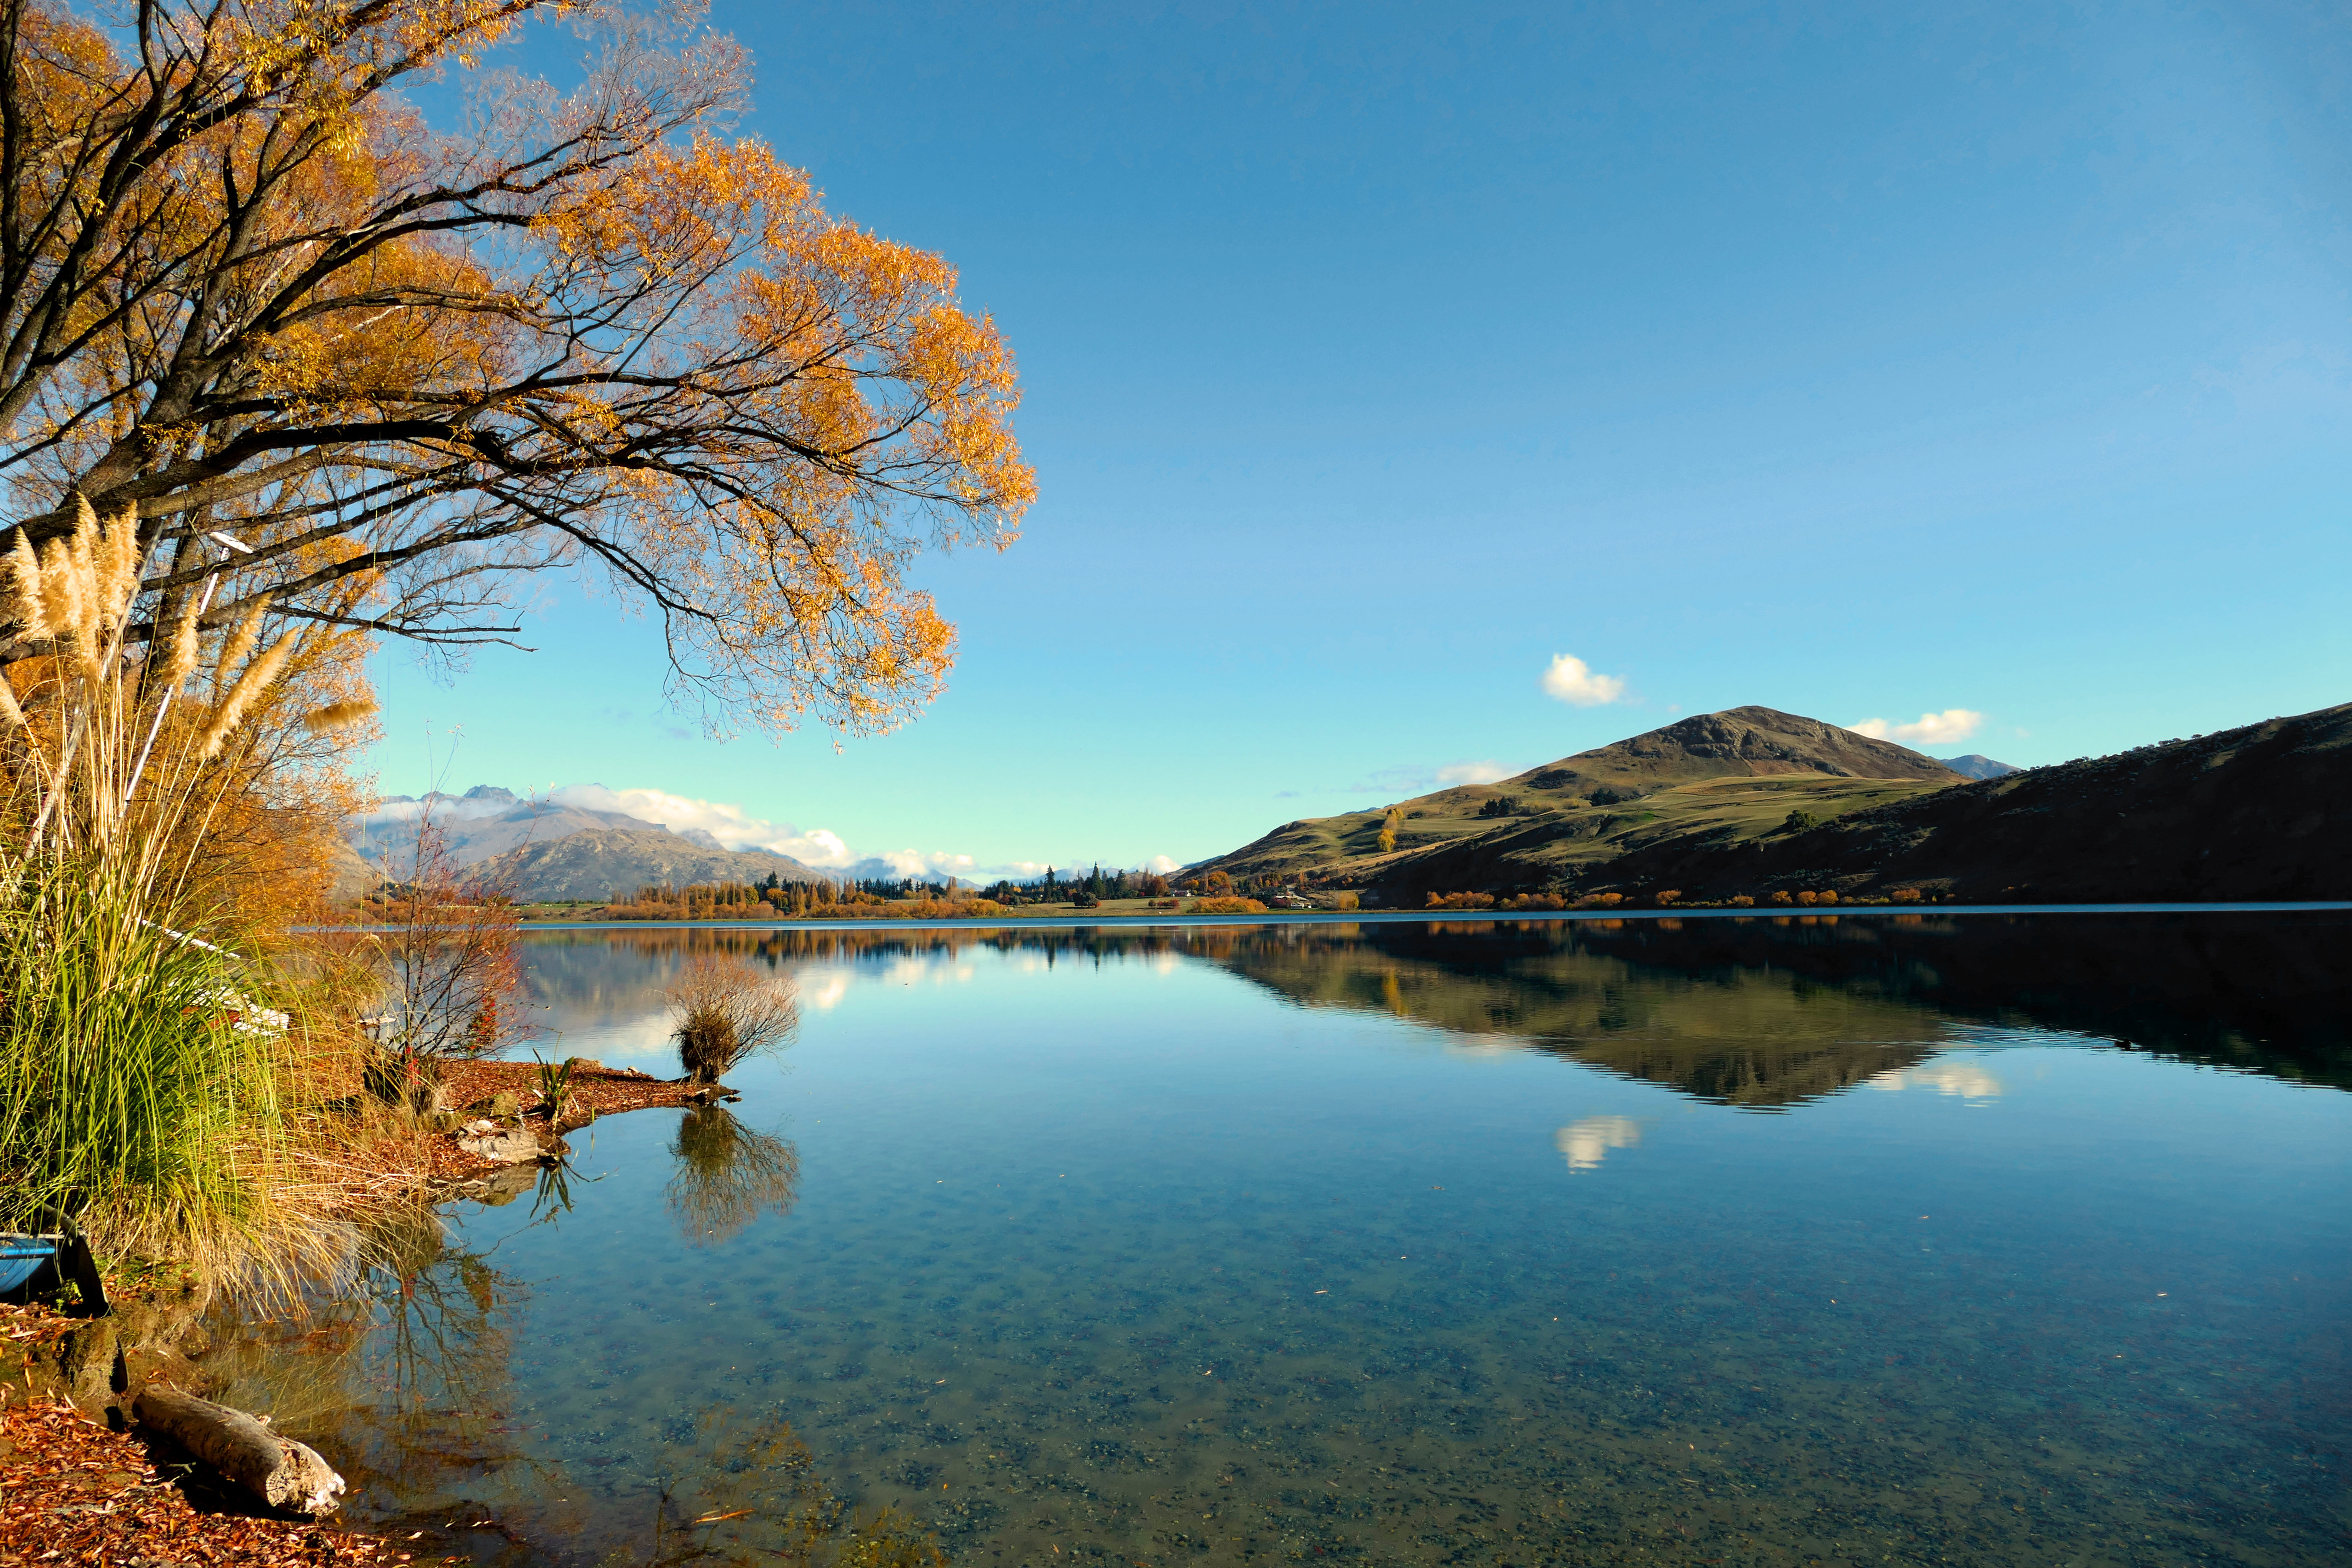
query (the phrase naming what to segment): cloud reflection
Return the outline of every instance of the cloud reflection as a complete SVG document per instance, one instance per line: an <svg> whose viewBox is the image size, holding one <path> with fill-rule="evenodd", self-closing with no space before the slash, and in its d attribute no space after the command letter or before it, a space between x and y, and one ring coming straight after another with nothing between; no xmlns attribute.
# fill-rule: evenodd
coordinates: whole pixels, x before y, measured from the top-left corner
<svg viewBox="0 0 2352 1568"><path fill-rule="evenodd" d="M1911 1088L1932 1089L1939 1094L1970 1099L1999 1098L2005 1090L2001 1081L1982 1067L1966 1059L1946 1058L1916 1066L1879 1073L1864 1080L1868 1088L1886 1091L1897 1091Z"/></svg>
<svg viewBox="0 0 2352 1568"><path fill-rule="evenodd" d="M1633 1119L1621 1116L1606 1115L1584 1118L1557 1130L1555 1142L1572 1173L1597 1169L1610 1150L1631 1148L1640 1143L1642 1124Z"/></svg>

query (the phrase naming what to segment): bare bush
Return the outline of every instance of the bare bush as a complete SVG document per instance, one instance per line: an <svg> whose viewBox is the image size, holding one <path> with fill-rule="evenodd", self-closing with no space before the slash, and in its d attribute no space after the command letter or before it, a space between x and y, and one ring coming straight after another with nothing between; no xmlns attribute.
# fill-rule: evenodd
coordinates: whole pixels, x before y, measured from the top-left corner
<svg viewBox="0 0 2352 1568"><path fill-rule="evenodd" d="M675 1033L687 1079L702 1084L717 1083L725 1073L753 1055L783 1047L798 1028L797 1005L792 983L738 958L706 957L692 960L665 994L676 1018Z"/></svg>

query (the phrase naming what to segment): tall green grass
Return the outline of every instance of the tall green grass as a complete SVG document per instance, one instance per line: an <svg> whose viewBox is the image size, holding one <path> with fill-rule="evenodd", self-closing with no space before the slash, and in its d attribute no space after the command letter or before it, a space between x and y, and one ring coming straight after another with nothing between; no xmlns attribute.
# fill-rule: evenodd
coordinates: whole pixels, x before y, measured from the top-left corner
<svg viewBox="0 0 2352 1568"><path fill-rule="evenodd" d="M296 1119L287 1099L289 1041L274 969L240 961L216 943L176 934L142 917L146 903L121 858L37 856L20 863L0 895L0 1226L45 1229L69 1216L114 1255L188 1260L228 1279L280 1279L333 1262L344 1247L341 1226L327 1219L299 1169Z"/></svg>

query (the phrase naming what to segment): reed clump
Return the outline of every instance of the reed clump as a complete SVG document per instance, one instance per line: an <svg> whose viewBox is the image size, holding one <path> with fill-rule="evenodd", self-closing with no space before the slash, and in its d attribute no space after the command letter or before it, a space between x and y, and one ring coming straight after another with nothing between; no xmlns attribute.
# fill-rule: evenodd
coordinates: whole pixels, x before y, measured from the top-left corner
<svg viewBox="0 0 2352 1568"><path fill-rule="evenodd" d="M74 532L34 549L20 531L0 558L0 1227L44 1229L70 1219L110 1256L184 1260L231 1284L281 1285L340 1267L352 1254L350 1135L321 1114L323 1099L355 1061L356 1032L339 1026L332 969L289 969L269 952L312 898L312 853L338 811L324 736L373 710L349 689L356 640L308 624L273 632L265 603L205 618L215 581L199 595L147 591L139 523L129 512L101 522L84 503Z"/></svg>

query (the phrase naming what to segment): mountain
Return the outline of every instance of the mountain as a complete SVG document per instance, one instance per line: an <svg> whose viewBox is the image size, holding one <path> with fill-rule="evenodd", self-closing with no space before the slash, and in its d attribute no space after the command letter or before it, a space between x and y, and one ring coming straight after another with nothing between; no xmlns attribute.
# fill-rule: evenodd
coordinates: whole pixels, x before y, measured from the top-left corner
<svg viewBox="0 0 2352 1568"><path fill-rule="evenodd" d="M2021 771L2016 767L1977 753L1969 753L1959 757L1940 759L1946 766L1965 777L1979 781L2004 776Z"/></svg>
<svg viewBox="0 0 2352 1568"><path fill-rule="evenodd" d="M1503 794L1528 787L1577 793L1576 781L1606 785L1643 787L1727 776L1781 776L1811 773L1836 777L1952 782L1948 766L1915 751L1815 720L1756 705L1691 717L1613 744L1573 755L1489 787Z"/></svg>
<svg viewBox="0 0 2352 1568"><path fill-rule="evenodd" d="M1458 889L1552 881L1663 836L1713 829L1767 830L1798 809L1823 816L1960 784L1960 774L1919 752L1802 716L1752 705L1694 717L1491 784L1452 787L1403 802L1396 850L1380 850L1381 813L1359 813L1289 823L1250 845L1191 868L1195 875L1222 869L1236 877L1314 873L1318 878L1381 887ZM1423 870L1454 879L1426 880Z"/></svg>
<svg viewBox="0 0 2352 1568"><path fill-rule="evenodd" d="M525 902L603 901L616 893L628 899L642 886L724 882L756 883L772 875L785 881L817 881L825 875L796 860L767 851L731 851L698 844L658 826L593 826L512 848L481 861L474 870L495 882L510 881L517 898Z"/></svg>
<svg viewBox="0 0 2352 1568"><path fill-rule="evenodd" d="M419 820L428 815L445 837L449 853L458 865L466 868L528 844L549 842L581 831L613 828L667 832L664 826L618 812L593 810L520 798L503 787L478 785L458 795L432 792L422 797L385 796L375 810L352 820L347 834L354 850L395 874L414 850ZM707 833L693 829L710 849L719 847Z"/></svg>
<svg viewBox="0 0 2352 1568"><path fill-rule="evenodd" d="M1904 886L1972 901L2263 900L2352 898L2352 704L2117 754L1969 781L1935 759L1795 716L1753 707L1699 716L1492 784L1443 791L1404 803L1394 849L1379 849L1380 816L1361 814L1290 823L1250 845L1192 869L1243 876L1312 874L1320 883L1364 889L1367 904L1420 908L1427 892L1620 891L1637 898L1671 889L1691 901L1813 889L1865 897Z"/></svg>
<svg viewBox="0 0 2352 1568"><path fill-rule="evenodd" d="M1700 835L1633 847L1586 884L1630 890L1673 887L1692 899L1810 888L1868 894L1906 885L1974 902L2297 900L2352 898L2352 704L1966 784L1914 798L1881 803L1806 829L1746 839Z"/></svg>

